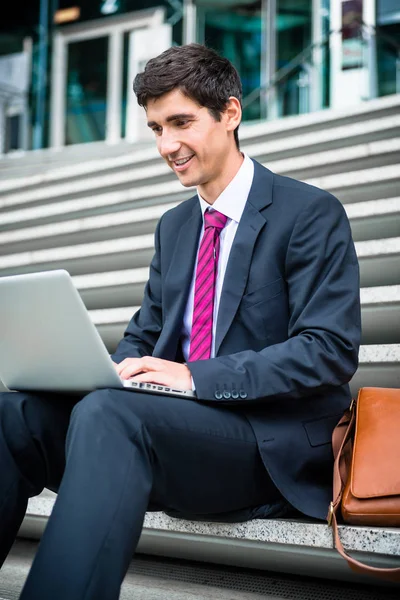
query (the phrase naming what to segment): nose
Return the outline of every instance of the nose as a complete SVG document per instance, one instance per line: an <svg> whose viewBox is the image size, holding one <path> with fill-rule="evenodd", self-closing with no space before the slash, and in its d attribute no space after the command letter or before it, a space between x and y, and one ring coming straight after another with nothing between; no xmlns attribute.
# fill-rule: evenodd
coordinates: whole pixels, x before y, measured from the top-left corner
<svg viewBox="0 0 400 600"><path fill-rule="evenodd" d="M161 134L157 139L158 145L158 150L161 156L166 159L171 155L173 155L179 151L181 144L173 134L173 133L168 131L164 129Z"/></svg>

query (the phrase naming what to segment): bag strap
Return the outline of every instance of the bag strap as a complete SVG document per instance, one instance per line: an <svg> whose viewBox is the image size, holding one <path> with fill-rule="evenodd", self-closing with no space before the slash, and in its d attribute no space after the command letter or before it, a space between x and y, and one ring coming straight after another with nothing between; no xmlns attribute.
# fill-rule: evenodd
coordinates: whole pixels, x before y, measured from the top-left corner
<svg viewBox="0 0 400 600"><path fill-rule="evenodd" d="M355 427L356 417L356 406L357 402L353 399L349 409L346 411L333 432L332 440L332 444L335 461L334 462L333 487L333 500L330 505L327 518L328 522L328 526L332 526L333 540L334 546L341 556L346 560L353 571L363 574L370 574L385 579L396 581L400 581L400 567L390 568L382 568L370 566L363 563L350 556L344 548L340 539L339 531L336 514L340 507L344 489L350 470L350 462L352 446L352 434Z"/></svg>

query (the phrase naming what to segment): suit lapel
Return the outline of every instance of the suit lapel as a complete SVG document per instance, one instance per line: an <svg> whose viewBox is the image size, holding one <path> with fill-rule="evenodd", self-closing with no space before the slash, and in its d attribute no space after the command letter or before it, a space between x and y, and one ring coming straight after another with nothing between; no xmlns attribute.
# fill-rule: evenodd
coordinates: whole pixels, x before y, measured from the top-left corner
<svg viewBox="0 0 400 600"><path fill-rule="evenodd" d="M260 232L267 225L267 220L260 210L272 203L272 173L254 161L255 168L253 182L234 240L231 250L224 279L219 308L217 322L215 345L215 355L217 356L220 347L231 325L243 295L249 274L255 244Z"/></svg>

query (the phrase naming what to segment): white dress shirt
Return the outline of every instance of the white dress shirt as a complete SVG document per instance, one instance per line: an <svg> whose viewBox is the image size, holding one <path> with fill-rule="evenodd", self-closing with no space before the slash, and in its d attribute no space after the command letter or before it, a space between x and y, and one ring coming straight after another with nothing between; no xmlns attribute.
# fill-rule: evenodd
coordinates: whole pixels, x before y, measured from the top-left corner
<svg viewBox="0 0 400 600"><path fill-rule="evenodd" d="M211 359L215 356L215 338L218 312L225 273L231 249L240 219L244 209L253 180L254 172L254 162L244 153L244 160L238 172L229 184L218 197L211 207L198 193L203 220L203 224L200 236L200 242L204 231L204 213L207 208L215 209L227 217L227 222L220 235L220 252L217 270L213 316ZM185 361L189 359L190 341L193 313L195 280L197 261L197 256L187 303L184 315L181 342Z"/></svg>

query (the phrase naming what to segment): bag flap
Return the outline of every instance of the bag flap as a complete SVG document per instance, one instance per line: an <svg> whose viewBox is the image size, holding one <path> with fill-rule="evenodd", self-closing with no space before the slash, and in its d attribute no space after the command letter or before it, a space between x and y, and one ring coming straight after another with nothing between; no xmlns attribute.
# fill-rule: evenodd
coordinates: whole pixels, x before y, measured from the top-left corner
<svg viewBox="0 0 400 600"><path fill-rule="evenodd" d="M356 428L353 451L351 492L358 499L400 495L400 389L380 388L362 388L359 393L357 404Z"/></svg>

